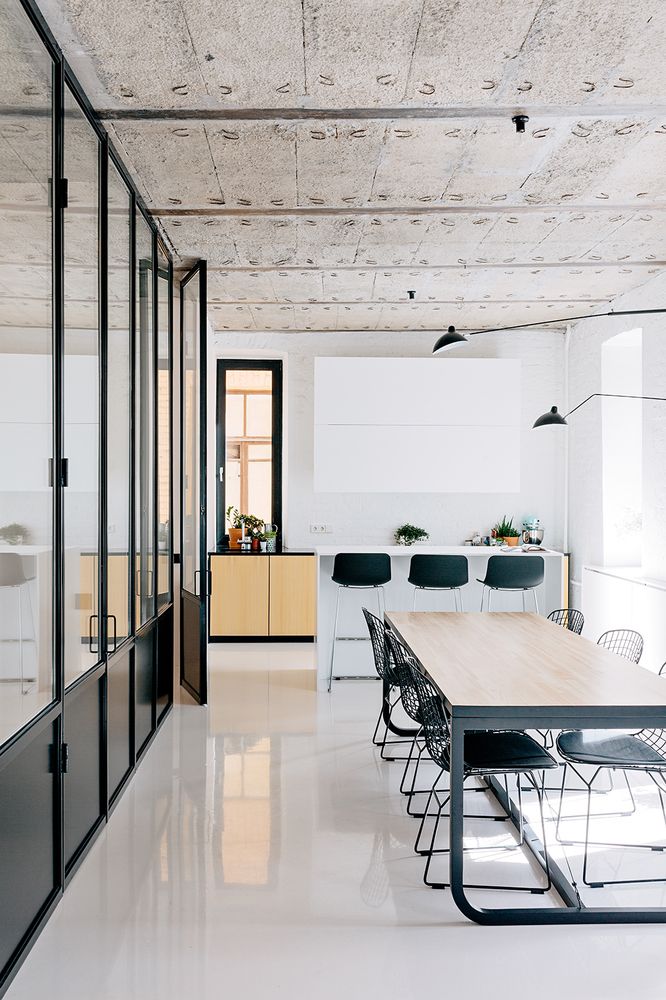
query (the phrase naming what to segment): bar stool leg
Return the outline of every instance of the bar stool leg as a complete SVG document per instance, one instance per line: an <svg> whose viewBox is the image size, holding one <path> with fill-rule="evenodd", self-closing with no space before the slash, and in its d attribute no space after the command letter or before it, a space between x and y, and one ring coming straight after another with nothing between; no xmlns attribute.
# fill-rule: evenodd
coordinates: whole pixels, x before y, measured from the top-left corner
<svg viewBox="0 0 666 1000"><path fill-rule="evenodd" d="M539 611L538 600L537 598L536 589L535 587L532 591L534 599L535 611L538 615Z"/></svg>
<svg viewBox="0 0 666 1000"><path fill-rule="evenodd" d="M327 691L331 691L334 663L338 621L341 589L343 589L338 585L337 589L336 606L332 639L328 684Z"/></svg>
<svg viewBox="0 0 666 1000"><path fill-rule="evenodd" d="M483 612L484 606L484 598L486 590L485 586L482 586L481 603L480 608L480 612Z"/></svg>
<svg viewBox="0 0 666 1000"><path fill-rule="evenodd" d="M412 611L415 611L416 607L416 601L417 591L418 589L415 585L413 591L413 596Z"/></svg>
<svg viewBox="0 0 666 1000"><path fill-rule="evenodd" d="M525 590L523 590L522 593L522 608L523 612L526 612L526 603Z"/></svg>
<svg viewBox="0 0 666 1000"><path fill-rule="evenodd" d="M385 600L385 594L383 585L376 587L378 602L379 617L383 620L386 611Z"/></svg>

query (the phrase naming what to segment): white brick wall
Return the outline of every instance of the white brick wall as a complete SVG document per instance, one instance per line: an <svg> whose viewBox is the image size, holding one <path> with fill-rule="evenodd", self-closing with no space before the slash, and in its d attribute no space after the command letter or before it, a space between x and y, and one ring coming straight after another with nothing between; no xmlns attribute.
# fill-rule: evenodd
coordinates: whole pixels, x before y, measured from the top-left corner
<svg viewBox="0 0 666 1000"><path fill-rule="evenodd" d="M569 491L570 523L569 546L573 556L574 601L580 603L579 587L583 565L603 563L602 520L603 511L602 476L601 406L599 400L593 400L571 418L569 429L569 459L570 481ZM581 321L572 328L569 350L569 409L592 393L601 391L601 348L607 339L625 330L641 327L643 331L643 391L645 395L666 396L666 315L632 316ZM646 575L666 579L666 403L644 403L643 509L643 535L644 568ZM666 276L658 276L631 293L616 299L612 305L616 309L666 307Z"/></svg>
<svg viewBox="0 0 666 1000"><path fill-rule="evenodd" d="M498 449L522 448L522 493L509 495L319 494L313 493L313 373L315 356L429 356L436 336L433 332L376 333L372 332L295 334L269 333L216 333L210 356L244 357L263 356L284 358L286 376L285 415L286 422L285 537L290 547L311 546L318 537L309 533L310 522L331 523L335 531L324 539L332 544L353 543L388 544L396 527L406 521L425 527L434 543L460 543L475 530L487 532L498 517L507 512L518 520L530 513L540 517L546 528L546 542L556 548L562 545L563 473L563 440L561 434L541 437L530 429L535 417L563 398L563 336L561 332L537 330L476 337L456 353L456 357L516 358L522 362L523 404L523 433L520 441L497 440ZM447 359L433 359L433 364L445 364ZM437 456L424 455L424 461L437 460ZM211 456L211 471L215 466L215 457Z"/></svg>

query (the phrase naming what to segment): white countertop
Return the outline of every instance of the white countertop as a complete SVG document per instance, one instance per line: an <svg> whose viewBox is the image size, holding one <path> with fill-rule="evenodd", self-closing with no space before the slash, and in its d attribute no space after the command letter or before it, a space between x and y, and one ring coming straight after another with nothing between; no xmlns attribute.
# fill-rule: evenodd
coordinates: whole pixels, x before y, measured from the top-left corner
<svg viewBox="0 0 666 1000"><path fill-rule="evenodd" d="M609 566L587 565L582 568L589 571L639 585L660 590L666 590L666 580L643 575L642 567Z"/></svg>
<svg viewBox="0 0 666 1000"><path fill-rule="evenodd" d="M383 546L369 545L324 545L315 547L316 554L321 557L330 557L342 552L349 553L386 553L392 556L410 557L416 554L463 555L468 557L504 554L510 555L517 552L522 552L521 547L509 547L505 549L495 546L467 546L463 545L451 546L427 545L417 543L411 546L406 546L391 544ZM562 558L563 553L552 550L545 550L540 552L529 552L523 554L537 554L546 557L553 557Z"/></svg>

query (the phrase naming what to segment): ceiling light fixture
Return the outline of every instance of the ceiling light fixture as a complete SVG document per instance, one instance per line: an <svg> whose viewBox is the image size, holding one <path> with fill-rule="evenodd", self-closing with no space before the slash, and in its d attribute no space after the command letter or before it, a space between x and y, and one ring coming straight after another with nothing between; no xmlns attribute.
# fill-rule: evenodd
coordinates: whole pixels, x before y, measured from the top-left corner
<svg viewBox="0 0 666 1000"><path fill-rule="evenodd" d="M563 415L559 413L557 406L552 406L550 410L537 418L533 425L533 429L540 427L552 425L563 426L567 425L567 418L595 397L614 398L632 399L654 401L666 401L666 398L650 396L608 393L593 393L567 413Z"/></svg>
<svg viewBox="0 0 666 1000"><path fill-rule="evenodd" d="M529 122L529 116L525 114L517 114L512 117L512 122L515 124L516 132L520 134L525 133L526 124Z"/></svg>
<svg viewBox="0 0 666 1000"><path fill-rule="evenodd" d="M593 313L514 325L498 328L491 328L470 332L466 337L458 333L453 326L449 327L447 332L438 338L434 345L432 353L437 354L444 350L457 346L468 341L470 337L499 332L509 332L517 330L538 328L555 324L562 326L585 319L656 314L666 313L666 308L659 308L609 311L602 313Z"/></svg>
<svg viewBox="0 0 666 1000"><path fill-rule="evenodd" d="M414 300L416 294L415 290L411 289L407 291L408 297L410 300Z"/></svg>

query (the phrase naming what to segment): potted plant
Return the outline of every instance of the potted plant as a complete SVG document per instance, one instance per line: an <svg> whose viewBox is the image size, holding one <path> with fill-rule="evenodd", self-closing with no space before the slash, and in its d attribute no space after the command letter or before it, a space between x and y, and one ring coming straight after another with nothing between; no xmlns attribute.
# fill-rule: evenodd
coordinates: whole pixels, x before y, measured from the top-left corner
<svg viewBox="0 0 666 1000"><path fill-rule="evenodd" d="M429 533L423 529L407 523L399 527L394 534L394 539L398 545L410 546L416 542L429 539Z"/></svg>
<svg viewBox="0 0 666 1000"><path fill-rule="evenodd" d="M507 519L505 514L502 519L498 521L494 528L495 537L506 545L513 546L518 545L520 533L514 526L512 518Z"/></svg>
<svg viewBox="0 0 666 1000"><path fill-rule="evenodd" d="M12 545L19 545L24 543L27 539L28 535L28 531L23 525L16 523L10 523L0 529L0 540Z"/></svg>
<svg viewBox="0 0 666 1000"><path fill-rule="evenodd" d="M263 529L264 525L264 521L260 518L253 515L241 513L235 506L231 505L226 509L226 518L230 522L229 537L229 544L230 548L239 548L244 526L246 537L252 538L254 535L258 535Z"/></svg>

